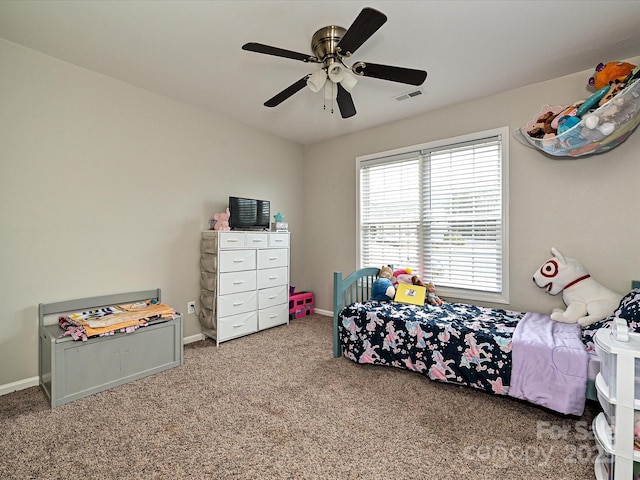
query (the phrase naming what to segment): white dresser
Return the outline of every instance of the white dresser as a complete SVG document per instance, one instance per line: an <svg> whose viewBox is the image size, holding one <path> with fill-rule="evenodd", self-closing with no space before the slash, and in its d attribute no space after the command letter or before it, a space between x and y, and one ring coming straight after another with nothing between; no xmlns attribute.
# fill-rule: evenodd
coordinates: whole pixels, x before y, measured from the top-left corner
<svg viewBox="0 0 640 480"><path fill-rule="evenodd" d="M595 462L595 472L597 480L627 480L639 478L640 460L640 450L634 449L634 421L636 412L640 412L640 334L628 333L628 341L619 341L613 338L610 329L601 329L596 332L595 339L596 350L601 360L601 370L596 379L596 388L603 411L594 419L593 430L599 454Z"/></svg>
<svg viewBox="0 0 640 480"><path fill-rule="evenodd" d="M268 328L288 323L289 279L289 233L229 231L203 231L201 241L201 280L200 313L199 318L204 334L219 343Z"/></svg>

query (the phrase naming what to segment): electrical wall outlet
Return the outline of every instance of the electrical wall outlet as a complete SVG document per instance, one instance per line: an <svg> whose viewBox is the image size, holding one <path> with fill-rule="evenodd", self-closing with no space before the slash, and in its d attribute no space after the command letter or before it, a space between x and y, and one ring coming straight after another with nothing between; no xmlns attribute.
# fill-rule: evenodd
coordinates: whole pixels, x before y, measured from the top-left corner
<svg viewBox="0 0 640 480"><path fill-rule="evenodd" d="M190 314L194 314L196 313L195 306L195 301L189 301L187 305L187 313Z"/></svg>

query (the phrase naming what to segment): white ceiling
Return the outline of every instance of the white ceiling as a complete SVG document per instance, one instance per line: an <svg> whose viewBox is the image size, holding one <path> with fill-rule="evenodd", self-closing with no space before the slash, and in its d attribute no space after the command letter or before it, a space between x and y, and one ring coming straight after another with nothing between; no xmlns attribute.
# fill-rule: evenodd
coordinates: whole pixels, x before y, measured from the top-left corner
<svg viewBox="0 0 640 480"><path fill-rule="evenodd" d="M481 1L326 1L257 1L167 1L60 1L0 0L0 37L100 73L198 107L301 144L311 144L486 95L592 68L598 63L640 56L640 1ZM311 35L322 26L337 25L348 28L363 7L374 7L387 15L388 21L349 59L427 70L429 75L421 88L424 94L400 102L394 98L417 89L413 86L362 77L352 94L358 114L348 120L323 108L323 96L304 89L273 109L262 106L265 101L315 69L318 65L240 50L244 43L257 42L311 55Z"/></svg>

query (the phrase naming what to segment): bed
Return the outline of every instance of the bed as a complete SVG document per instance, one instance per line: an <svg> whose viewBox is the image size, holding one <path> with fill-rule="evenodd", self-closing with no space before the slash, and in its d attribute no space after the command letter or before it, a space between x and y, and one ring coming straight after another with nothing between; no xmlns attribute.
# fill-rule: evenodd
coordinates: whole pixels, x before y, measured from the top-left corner
<svg viewBox="0 0 640 480"><path fill-rule="evenodd" d="M334 357L343 356L357 363L389 366L416 371L433 380L472 387L494 394L512 396L567 415L582 415L586 399L596 400L595 377L599 370L599 363L594 347L593 336L598 329L609 325L607 320L584 328L578 325L554 322L547 315L531 312L520 312L456 303L446 303L441 306L418 306L393 302L370 301L371 287L378 275L378 268L363 268L344 277L341 272L334 272L333 310L334 314Z"/></svg>

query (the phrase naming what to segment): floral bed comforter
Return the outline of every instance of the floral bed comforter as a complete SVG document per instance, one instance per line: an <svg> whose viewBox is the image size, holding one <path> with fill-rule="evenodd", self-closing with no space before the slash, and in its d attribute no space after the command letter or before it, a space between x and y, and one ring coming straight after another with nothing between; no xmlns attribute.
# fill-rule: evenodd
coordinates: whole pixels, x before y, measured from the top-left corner
<svg viewBox="0 0 640 480"><path fill-rule="evenodd" d="M446 303L441 306L418 306L387 302L369 301L350 305L341 311L339 335L345 357L357 363L368 363L408 369L422 373L435 380L468 386L503 395L508 394L512 370L512 338L518 323L526 313L455 303Z"/></svg>

